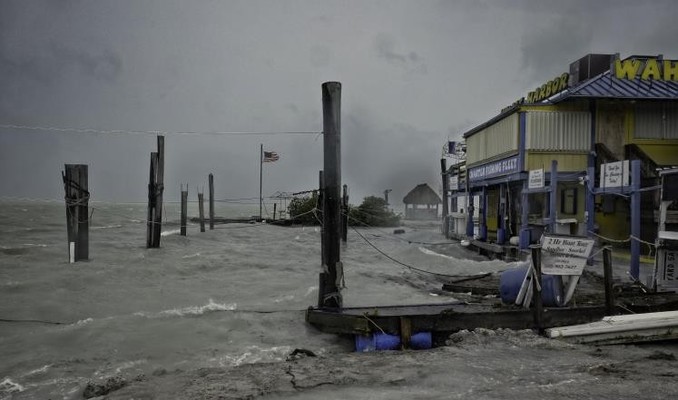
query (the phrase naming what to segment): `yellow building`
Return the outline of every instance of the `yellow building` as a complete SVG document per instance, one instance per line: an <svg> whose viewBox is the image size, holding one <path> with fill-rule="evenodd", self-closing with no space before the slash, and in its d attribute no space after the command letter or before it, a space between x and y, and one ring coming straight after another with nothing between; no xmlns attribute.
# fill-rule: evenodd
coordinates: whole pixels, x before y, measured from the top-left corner
<svg viewBox="0 0 678 400"><path fill-rule="evenodd" d="M603 241L629 243L636 248L640 238L653 243L656 233L657 195L655 189L659 169L678 166L678 60L664 60L662 56L632 56L621 60L618 55L590 54L570 64L569 72L560 74L529 93L492 119L463 134L466 142L465 175L457 179L465 182L462 187L450 187L454 197L471 194L479 199L476 207L467 207L467 235L504 245L511 237L524 248L538 240L543 232L595 237ZM636 198L641 211L631 213L631 198ZM636 164L640 178L633 179L631 168ZM473 219L479 222L474 228Z"/></svg>

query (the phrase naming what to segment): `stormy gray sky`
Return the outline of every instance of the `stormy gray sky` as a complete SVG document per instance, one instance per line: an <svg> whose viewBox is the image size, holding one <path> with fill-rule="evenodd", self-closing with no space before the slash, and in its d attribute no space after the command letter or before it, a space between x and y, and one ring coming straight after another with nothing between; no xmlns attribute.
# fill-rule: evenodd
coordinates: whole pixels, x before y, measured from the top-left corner
<svg viewBox="0 0 678 400"><path fill-rule="evenodd" d="M226 132L315 131L322 130L321 83L333 80L342 82L342 137L343 181L351 187L352 203L392 188L391 199L398 204L409 190L423 181L439 190L439 161L443 144L489 118L539 84L568 70L569 63L588 53L659 54L678 60L678 25L674 20L678 7L674 1L489 1L373 1L251 0L59 1L1 0L0 5L0 130L0 196L59 199L64 195L59 175L64 163L89 163L90 190L95 201L144 201L147 195L149 155L155 148L155 137L149 134L78 132L9 128L15 126L91 129L102 131ZM314 135L178 135L166 134L165 198L178 200L181 183L188 183L194 198L196 186L204 186L210 171L215 175L217 198L258 197L259 143L280 154L279 162L264 165L264 196L279 191L296 191L316 188L318 170L322 168L322 139Z"/></svg>

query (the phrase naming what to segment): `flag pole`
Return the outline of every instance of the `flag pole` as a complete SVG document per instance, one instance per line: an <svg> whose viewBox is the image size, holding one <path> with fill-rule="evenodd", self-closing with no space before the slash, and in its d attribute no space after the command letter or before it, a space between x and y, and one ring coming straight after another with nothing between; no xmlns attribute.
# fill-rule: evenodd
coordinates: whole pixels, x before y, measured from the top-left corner
<svg viewBox="0 0 678 400"><path fill-rule="evenodd" d="M262 175L263 157L263 144L260 144L260 174L259 197L260 201L259 216L260 222L262 219L262 205L263 201L262 194L262 181L263 173Z"/></svg>

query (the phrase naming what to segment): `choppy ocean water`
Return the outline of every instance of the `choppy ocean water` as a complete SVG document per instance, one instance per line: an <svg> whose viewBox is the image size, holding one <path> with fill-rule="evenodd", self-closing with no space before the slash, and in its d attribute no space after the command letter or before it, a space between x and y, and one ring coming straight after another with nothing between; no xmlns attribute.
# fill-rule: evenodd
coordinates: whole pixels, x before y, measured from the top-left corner
<svg viewBox="0 0 678 400"><path fill-rule="evenodd" d="M64 205L59 202L4 201L0 203L0 351L0 399L23 398L81 399L87 382L117 377L125 380L127 386L108 395L112 398L250 398L254 397L343 398L504 398L509 397L540 398L549 393L559 398L669 398L677 392L678 361L675 345L593 347L568 345L540 338L529 332L487 332L461 333L447 346L427 351L374 354L353 354L351 340L317 331L304 323L304 310L317 302L317 282L320 269L320 231L313 227L279 227L262 224L227 224L200 234L198 225L190 224L186 238L178 235L179 204L166 205L161 249L145 249L145 204L93 203L90 236L90 261L68 264ZM353 231L341 255L345 266L344 302L348 306L450 302L455 295L441 292L437 279L411 271L383 257ZM509 264L481 259L455 244L445 245L436 225L407 226L405 235L393 235L391 229L361 228L361 234L393 258L433 272L463 275L504 270ZM255 215L251 207L219 204L216 215L227 217ZM319 357L290 361L287 357L297 347L311 350ZM197 215L197 207L190 207L189 215Z"/></svg>

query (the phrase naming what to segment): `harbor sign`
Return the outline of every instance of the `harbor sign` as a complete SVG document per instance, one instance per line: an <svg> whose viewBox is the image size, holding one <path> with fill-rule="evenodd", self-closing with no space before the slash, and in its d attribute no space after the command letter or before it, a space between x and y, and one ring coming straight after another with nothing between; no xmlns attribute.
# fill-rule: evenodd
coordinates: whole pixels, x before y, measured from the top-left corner
<svg viewBox="0 0 678 400"><path fill-rule="evenodd" d="M590 256L595 240L582 237L549 235L542 236L542 273L552 275L581 275L587 260Z"/></svg>

